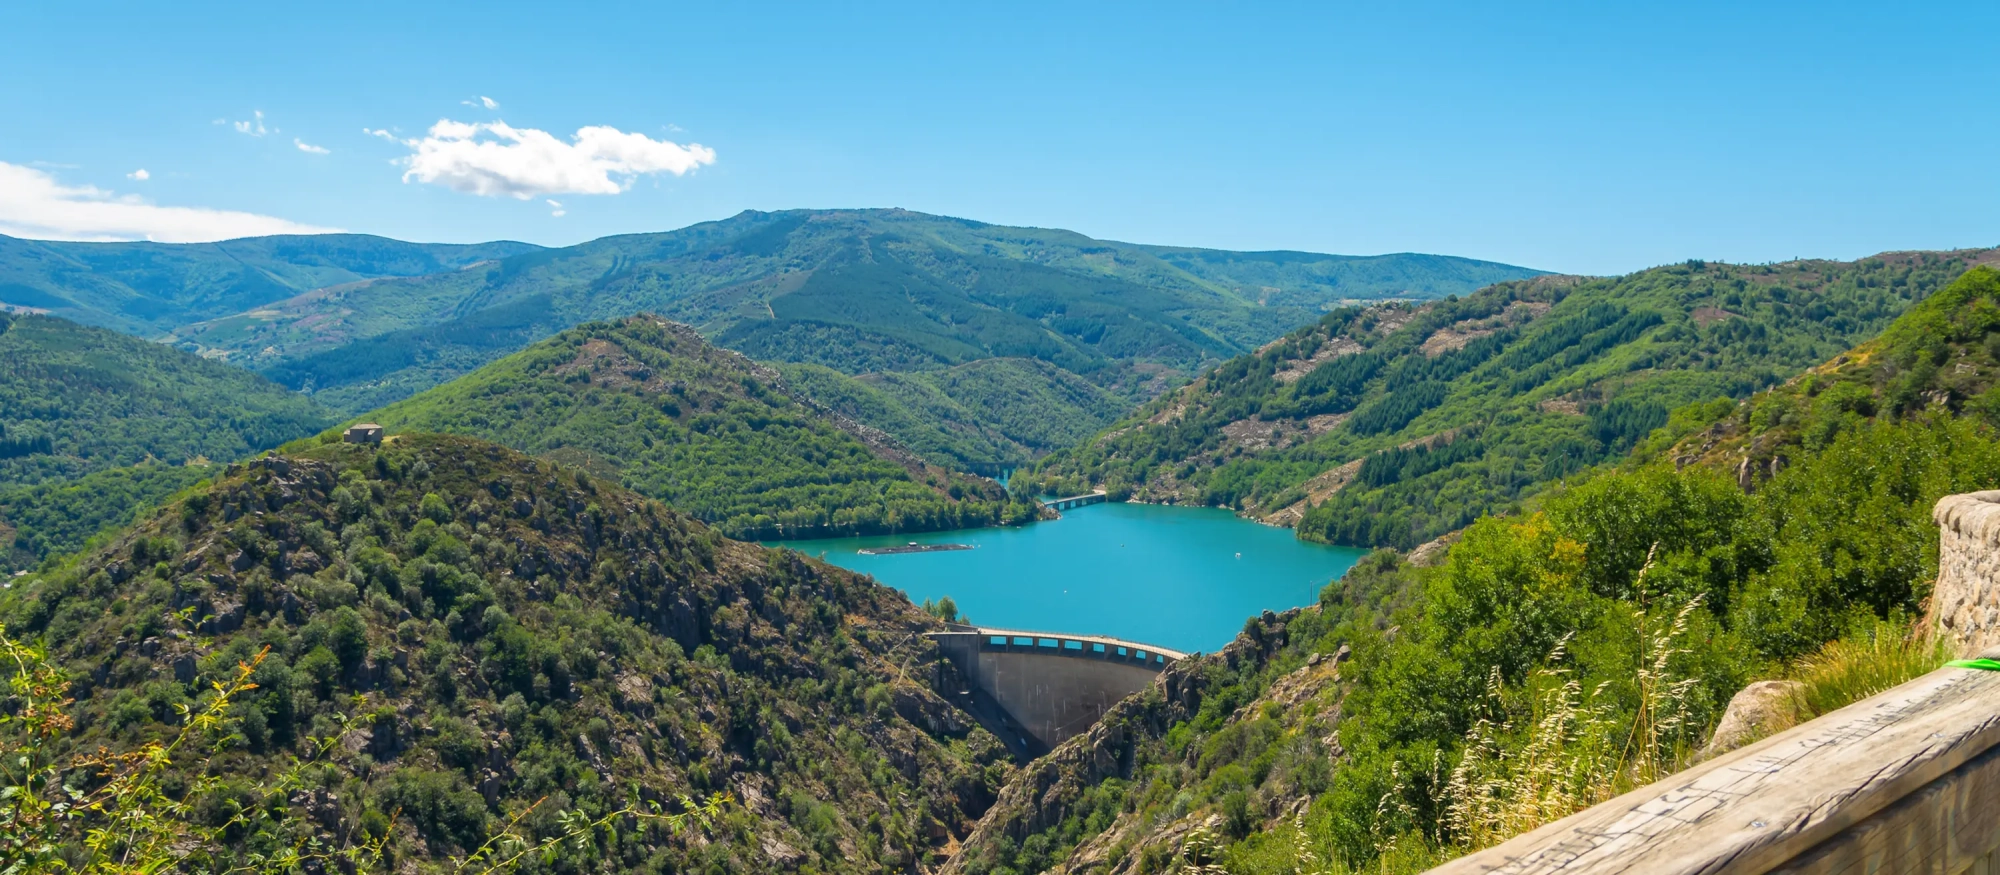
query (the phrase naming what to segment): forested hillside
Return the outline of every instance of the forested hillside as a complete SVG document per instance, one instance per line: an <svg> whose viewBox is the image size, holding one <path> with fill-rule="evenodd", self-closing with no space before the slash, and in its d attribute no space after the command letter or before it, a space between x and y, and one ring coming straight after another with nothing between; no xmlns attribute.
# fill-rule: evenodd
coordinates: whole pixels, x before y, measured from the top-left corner
<svg viewBox="0 0 2000 875"><path fill-rule="evenodd" d="M1241 263L1209 258L1194 272L1135 246L1094 240L1072 232L999 226L897 210L802 211L748 213L671 232L610 237L567 248L530 252L455 272L327 289L259 309L177 328L176 341L260 369L337 407L357 412L427 388L546 335L581 322L651 311L693 325L713 340L759 359L822 365L850 374L935 370L986 358L1035 358L1130 397L1150 397L1175 377L1263 343L1339 301L1437 297L1537 271L1443 256L1392 255L1367 259L1284 252L1290 267L1273 273L1266 253L1246 254Z"/></svg>
<svg viewBox="0 0 2000 875"><path fill-rule="evenodd" d="M1698 464L1735 473L1746 490L1782 471L1793 456L1822 450L1843 433L1879 418L1899 419L1934 409L2000 421L2000 274L1989 268L1975 271L1913 307L1876 338L1742 404L1697 405L1682 411L1633 455L1635 465L1668 456L1679 466Z"/></svg>
<svg viewBox="0 0 2000 875"><path fill-rule="evenodd" d="M209 461L227 462L321 430L332 418L315 403L250 372L118 333L50 317L0 314L0 571L31 565L50 553L74 549L99 528L128 522L132 513L201 478Z"/></svg>
<svg viewBox="0 0 2000 875"><path fill-rule="evenodd" d="M364 234L274 236L195 244L169 244L145 242L91 243L27 240L0 235L0 308L24 308L152 337L188 323L252 310L314 289L384 277L416 276L458 270L484 261L532 251L539 247L507 241L472 245L408 243Z"/></svg>
<svg viewBox="0 0 2000 875"><path fill-rule="evenodd" d="M219 462L184 464L152 462L95 471L74 478L0 487L0 573L32 568L44 561L82 548L89 538L108 529L121 527L177 492L219 472Z"/></svg>
<svg viewBox="0 0 2000 875"><path fill-rule="evenodd" d="M1297 251L1236 251L1135 244L1121 244L1155 257L1183 271L1265 305L1326 309L1330 305L1360 304L1387 297L1429 298L1475 290L1495 282L1515 278L1502 265L1457 257L1404 253L1391 255L1340 257Z"/></svg>
<svg viewBox="0 0 2000 875"><path fill-rule="evenodd" d="M1184 389L1151 403L1090 442L1041 462L1025 481L1067 494L1094 485L1134 499L1224 506L1298 529L1301 537L1338 543L1409 548L1526 498L1592 465L1620 458L1680 406L1718 398L1741 398L1782 381L1872 336L1900 313L1995 251L1894 253L1851 263L1817 261L1751 266L1691 262L1608 279L1548 277L1499 284L1472 295L1424 304L1339 310L1248 355L1229 360Z"/></svg>
<svg viewBox="0 0 2000 875"><path fill-rule="evenodd" d="M888 438L790 394L780 373L710 344L689 328L647 315L606 323L591 323L562 333L453 382L369 415L392 432L433 431L477 436L588 468L712 524L734 537L766 538L927 530L1025 522L1038 514L1033 503L1012 500L997 484L926 463Z"/></svg>
<svg viewBox="0 0 2000 875"><path fill-rule="evenodd" d="M943 370L851 376L817 365L779 365L789 387L840 414L893 435L900 443L933 462L984 474L997 474L1086 439L1128 411L1130 403L1056 366L1031 359L983 359Z"/></svg>
<svg viewBox="0 0 2000 875"><path fill-rule="evenodd" d="M137 339L51 317L0 315L0 485L32 484L155 459L177 464L200 457L227 460L323 429L329 419L315 404L256 375Z"/></svg>
<svg viewBox="0 0 2000 875"><path fill-rule="evenodd" d="M1014 777L948 872L1160 872L1178 865L1219 865L1234 875L1312 871L1413 872L1582 808L1687 764L1732 694L1756 678L1799 679L1798 718L1808 718L1932 668L1949 656L1911 632L1937 568L1938 531L1929 514L1939 497L2000 483L2000 410L1990 403L2000 364L2000 271L1976 267L1869 341L1791 383L1737 403L1681 410L1678 450L1647 447L1629 470L1604 471L1548 495L1532 513L1478 520L1437 567L1419 567L1381 550L1324 591L1318 606L1253 621L1224 652L1171 667L1159 685L1122 703L1096 727ZM1783 465L1752 454L1754 478L1739 483L1743 448L1777 449Z"/></svg>
<svg viewBox="0 0 2000 875"><path fill-rule="evenodd" d="M0 597L6 635L46 640L69 680L75 720L58 755L171 738L247 663L254 686L177 751L161 780L181 806L146 813L215 829L215 845L187 838L162 851L182 858L161 871L219 870L288 848L336 856L380 840L383 872L445 869L501 832L558 843L519 862L525 872L904 872L935 863L987 805L1009 768L1002 745L926 687L938 653L919 633L939 626L892 589L801 557L728 540L694 520L599 479L469 438L401 435L380 448L320 440L242 465L54 571L16 580ZM724 799L722 813L703 829L675 834L658 821L624 817L573 833L575 824L656 802L673 812L680 796ZM21 720L0 725L10 750L33 749ZM21 797L9 797L0 808L21 813Z"/></svg>

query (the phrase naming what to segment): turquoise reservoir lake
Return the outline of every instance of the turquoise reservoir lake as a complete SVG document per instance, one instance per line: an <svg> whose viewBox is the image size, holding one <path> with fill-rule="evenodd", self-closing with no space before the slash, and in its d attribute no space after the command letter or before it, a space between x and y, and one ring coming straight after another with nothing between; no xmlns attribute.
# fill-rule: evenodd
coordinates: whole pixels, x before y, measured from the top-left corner
<svg viewBox="0 0 2000 875"><path fill-rule="evenodd" d="M1066 511L1062 519L1023 526L902 535L772 542L873 577L905 592L916 602L949 596L973 622L984 625L1043 631L1108 635L1180 650L1212 652L1233 639L1251 615L1315 603L1322 587L1343 573L1367 551L1300 542L1291 531L1244 520L1225 510L1109 502ZM860 555L858 549L900 545L913 541L920 544L969 543L971 550L889 555Z"/></svg>

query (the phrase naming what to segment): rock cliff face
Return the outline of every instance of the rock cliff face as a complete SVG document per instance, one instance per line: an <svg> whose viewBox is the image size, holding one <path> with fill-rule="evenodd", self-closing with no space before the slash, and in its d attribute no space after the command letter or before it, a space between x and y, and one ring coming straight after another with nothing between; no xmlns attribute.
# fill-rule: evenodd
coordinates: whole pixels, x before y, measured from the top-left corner
<svg viewBox="0 0 2000 875"><path fill-rule="evenodd" d="M1941 529L1939 572L1926 621L1931 628L1956 640L1962 652L1969 655L2000 644L2000 489L1945 497L1937 505L1933 515Z"/></svg>

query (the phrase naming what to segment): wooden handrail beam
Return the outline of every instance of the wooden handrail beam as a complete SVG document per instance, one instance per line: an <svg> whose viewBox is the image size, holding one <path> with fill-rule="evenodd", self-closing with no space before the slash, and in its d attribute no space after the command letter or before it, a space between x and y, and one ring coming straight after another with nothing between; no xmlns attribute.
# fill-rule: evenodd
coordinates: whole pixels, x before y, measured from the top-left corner
<svg viewBox="0 0 2000 875"><path fill-rule="evenodd" d="M1990 867L2000 819L2000 672L1945 667L1908 683L1503 843L1435 868L1436 875L1473 875L1479 873L1593 875L1760 875L1777 871L1824 873L1958 873Z"/></svg>

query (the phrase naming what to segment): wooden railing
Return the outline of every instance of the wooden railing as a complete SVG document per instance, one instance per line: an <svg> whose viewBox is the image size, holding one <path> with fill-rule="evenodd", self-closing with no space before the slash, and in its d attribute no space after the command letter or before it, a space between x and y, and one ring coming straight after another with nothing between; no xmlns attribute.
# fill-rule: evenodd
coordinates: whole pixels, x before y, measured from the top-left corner
<svg viewBox="0 0 2000 875"><path fill-rule="evenodd" d="M1777 872L1805 875L1903 875L1909 873L2000 875L1994 852L2000 847L2000 671L1948 667L1600 805L1433 870L1436 874L1511 873L1762 875Z"/></svg>

